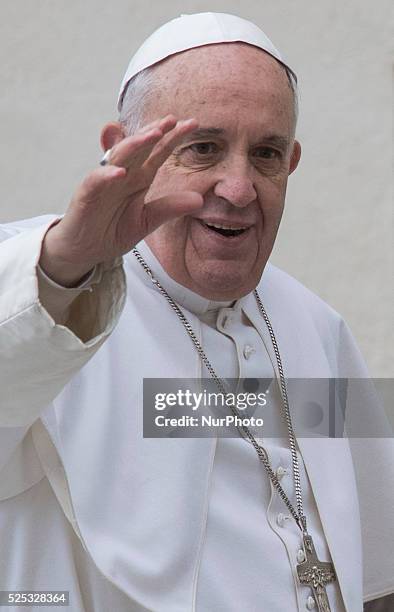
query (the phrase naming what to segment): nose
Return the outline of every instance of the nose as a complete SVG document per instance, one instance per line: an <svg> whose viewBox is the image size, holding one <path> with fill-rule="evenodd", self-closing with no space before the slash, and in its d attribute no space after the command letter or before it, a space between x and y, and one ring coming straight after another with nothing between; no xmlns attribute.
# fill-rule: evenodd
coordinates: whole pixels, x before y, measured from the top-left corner
<svg viewBox="0 0 394 612"><path fill-rule="evenodd" d="M244 208L257 199L257 193L255 187L248 170L247 164L238 159L234 159L232 162L228 160L221 166L214 190L215 195L225 199L235 206Z"/></svg>

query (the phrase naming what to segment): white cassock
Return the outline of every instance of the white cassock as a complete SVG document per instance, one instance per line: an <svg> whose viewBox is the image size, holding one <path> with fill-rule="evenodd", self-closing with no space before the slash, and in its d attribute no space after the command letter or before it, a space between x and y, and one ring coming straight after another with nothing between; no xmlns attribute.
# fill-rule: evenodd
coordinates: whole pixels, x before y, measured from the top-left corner
<svg viewBox="0 0 394 612"><path fill-rule="evenodd" d="M131 254L110 265L98 267L86 290L61 290L36 277L42 238L55 217L42 217L0 228L0 384L1 393L0 498L0 590L70 590L70 609L74 612L191 612L290 612L312 608L310 588L298 585L295 567L300 559L301 539L297 526L270 483L251 445L242 438L198 438L158 439L143 437L142 390L144 378L195 378L208 375L181 323ZM319 559L334 562L338 580L326 587L333 612L361 612L363 599L369 600L394 592L393 449L392 439L298 439L305 510ZM365 367L350 334L340 317L319 299L289 276L268 264L258 289L275 331L287 377L306 378L367 377ZM139 249L163 285L183 309L220 377L274 378L277 368L269 336L252 294L231 305L210 302L170 280L143 242ZM294 501L291 457L284 429L279 437L262 441L289 497Z"/></svg>

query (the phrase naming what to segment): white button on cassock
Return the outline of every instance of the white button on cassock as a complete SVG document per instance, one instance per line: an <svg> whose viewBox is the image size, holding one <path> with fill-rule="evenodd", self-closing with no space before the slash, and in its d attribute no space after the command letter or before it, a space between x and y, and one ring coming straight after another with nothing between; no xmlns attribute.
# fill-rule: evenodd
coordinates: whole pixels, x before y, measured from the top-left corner
<svg viewBox="0 0 394 612"><path fill-rule="evenodd" d="M280 480L281 480L286 473L287 473L287 469L281 466L279 466L276 470L276 475L279 481Z"/></svg>
<svg viewBox="0 0 394 612"><path fill-rule="evenodd" d="M311 596L309 596L307 600L306 606L308 610L310 610L314 609L316 604L315 599Z"/></svg>
<svg viewBox="0 0 394 612"><path fill-rule="evenodd" d="M280 512L277 516L277 517L276 521L279 527L284 527L285 524L287 520L290 520L290 517L281 513Z"/></svg>
<svg viewBox="0 0 394 612"><path fill-rule="evenodd" d="M253 353L255 352L255 348L248 344L244 346L243 352L244 358L248 360Z"/></svg>

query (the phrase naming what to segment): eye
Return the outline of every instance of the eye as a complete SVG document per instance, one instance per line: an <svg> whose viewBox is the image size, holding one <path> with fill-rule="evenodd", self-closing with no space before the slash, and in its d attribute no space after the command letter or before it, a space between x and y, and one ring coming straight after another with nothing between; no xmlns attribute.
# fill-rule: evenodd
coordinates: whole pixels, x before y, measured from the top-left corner
<svg viewBox="0 0 394 612"><path fill-rule="evenodd" d="M269 160L273 160L280 159L282 156L281 152L277 150L270 147L259 147L259 148L255 150L254 155L260 159Z"/></svg>
<svg viewBox="0 0 394 612"><path fill-rule="evenodd" d="M203 156L211 155L217 153L219 149L215 142L201 142L192 144L188 147L190 150L198 155Z"/></svg>

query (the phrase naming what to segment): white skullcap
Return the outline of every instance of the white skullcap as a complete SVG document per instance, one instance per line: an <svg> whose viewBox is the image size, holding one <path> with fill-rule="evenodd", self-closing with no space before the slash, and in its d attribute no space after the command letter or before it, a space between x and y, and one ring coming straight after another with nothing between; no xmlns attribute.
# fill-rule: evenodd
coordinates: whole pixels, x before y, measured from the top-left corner
<svg viewBox="0 0 394 612"><path fill-rule="evenodd" d="M283 65L288 68L296 80L296 75L284 61L281 55L263 31L253 23L237 16L221 13L206 12L188 15L183 14L179 17L167 22L151 34L140 47L134 55L131 60L123 80L118 97L118 109L120 110L124 94L129 82L136 74L149 67L174 54L190 49L210 44L232 42L244 42L260 48L272 56Z"/></svg>

